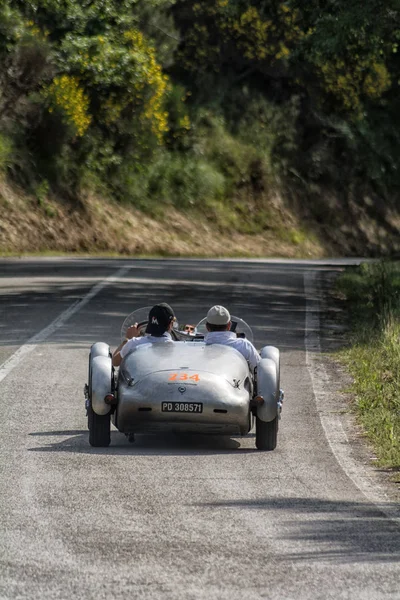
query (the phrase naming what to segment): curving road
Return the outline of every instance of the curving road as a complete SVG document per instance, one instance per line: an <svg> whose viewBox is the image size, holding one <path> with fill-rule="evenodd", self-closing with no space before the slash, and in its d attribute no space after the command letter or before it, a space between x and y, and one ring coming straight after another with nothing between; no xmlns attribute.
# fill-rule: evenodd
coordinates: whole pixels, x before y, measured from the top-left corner
<svg viewBox="0 0 400 600"><path fill-rule="evenodd" d="M397 507L383 489L378 492L373 473L356 457L340 424L333 379L320 360L320 348L331 349L335 336L331 325L319 330L320 296L342 263L262 261L0 259L0 385L2 406L0 484L0 598L6 600L24 599L177 599L181 600L336 599L400 599L400 522ZM116 347L123 318L134 309L160 301L170 302L181 322L199 321L211 304L223 303L253 326L256 345L277 344L282 351L282 385L287 392L276 452L263 454L254 450L254 433L242 438L194 437L186 441L170 436L138 436L134 446L114 429L110 449L94 449L89 446L83 403L83 385L86 381L88 348L95 341L105 341Z"/></svg>

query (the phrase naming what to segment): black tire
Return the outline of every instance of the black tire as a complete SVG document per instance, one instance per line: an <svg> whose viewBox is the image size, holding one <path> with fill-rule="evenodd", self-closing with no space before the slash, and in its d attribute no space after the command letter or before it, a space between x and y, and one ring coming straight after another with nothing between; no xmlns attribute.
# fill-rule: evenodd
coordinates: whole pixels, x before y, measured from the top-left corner
<svg viewBox="0 0 400 600"><path fill-rule="evenodd" d="M89 442L91 446L96 447L108 447L110 443L110 412L106 415L97 415L89 405L88 410Z"/></svg>
<svg viewBox="0 0 400 600"><path fill-rule="evenodd" d="M91 408L90 404L91 398L91 379L90 356L89 359L89 364L88 383L88 390L89 406L87 409L87 424L89 431L90 429L90 414Z"/></svg>
<svg viewBox="0 0 400 600"><path fill-rule="evenodd" d="M265 451L272 451L276 448L277 444L277 439L279 420L277 415L273 420L269 422L265 422L261 421L257 416L256 419L256 446L258 450Z"/></svg>

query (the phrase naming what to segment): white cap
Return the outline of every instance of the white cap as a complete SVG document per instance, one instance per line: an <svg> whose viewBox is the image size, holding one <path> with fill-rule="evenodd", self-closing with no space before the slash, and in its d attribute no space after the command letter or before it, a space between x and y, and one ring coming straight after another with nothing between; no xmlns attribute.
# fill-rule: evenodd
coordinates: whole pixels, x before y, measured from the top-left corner
<svg viewBox="0 0 400 600"><path fill-rule="evenodd" d="M214 325L227 325L230 321L231 317L229 311L224 307L219 305L215 305L209 310L207 314L207 323Z"/></svg>

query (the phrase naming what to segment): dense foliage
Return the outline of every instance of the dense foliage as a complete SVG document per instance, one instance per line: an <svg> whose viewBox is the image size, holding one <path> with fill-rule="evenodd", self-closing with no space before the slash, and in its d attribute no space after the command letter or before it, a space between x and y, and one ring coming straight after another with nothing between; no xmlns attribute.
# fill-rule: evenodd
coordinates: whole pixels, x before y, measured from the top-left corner
<svg viewBox="0 0 400 600"><path fill-rule="evenodd" d="M320 185L351 194L356 198L367 192L376 206L396 201L400 179L398 163L400 152L400 64L397 51L400 40L399 0L309 0L201 0L2 0L0 7L0 168L32 187L44 184L75 198L90 185L147 209L170 202L183 206L212 207L225 202L238 202L238 190L249 189L256 196L272 185L290 185L292 180L309 191Z"/></svg>

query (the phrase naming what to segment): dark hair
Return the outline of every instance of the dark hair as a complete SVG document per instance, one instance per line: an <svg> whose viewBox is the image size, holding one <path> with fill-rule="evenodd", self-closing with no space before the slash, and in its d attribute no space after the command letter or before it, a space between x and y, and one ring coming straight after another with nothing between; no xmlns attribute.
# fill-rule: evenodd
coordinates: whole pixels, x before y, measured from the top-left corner
<svg viewBox="0 0 400 600"><path fill-rule="evenodd" d="M206 326L209 331L211 332L224 331L228 330L229 324L229 323L222 325L217 325L211 324L207 322Z"/></svg>

